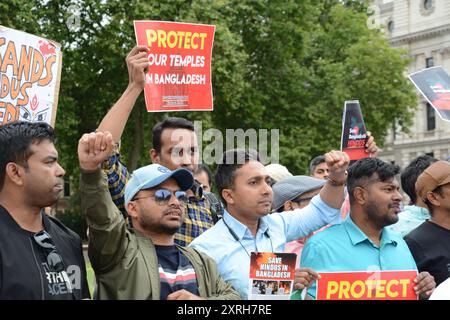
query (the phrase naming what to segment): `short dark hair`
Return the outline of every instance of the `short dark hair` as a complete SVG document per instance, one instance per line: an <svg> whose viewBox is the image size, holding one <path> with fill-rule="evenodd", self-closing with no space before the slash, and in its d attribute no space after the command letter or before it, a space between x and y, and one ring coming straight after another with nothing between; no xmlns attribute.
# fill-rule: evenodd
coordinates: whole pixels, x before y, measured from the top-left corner
<svg viewBox="0 0 450 320"><path fill-rule="evenodd" d="M316 167L318 165L322 163L326 162L325 157L324 155L320 155L312 159L309 166L310 174L311 175L313 174Z"/></svg>
<svg viewBox="0 0 450 320"><path fill-rule="evenodd" d="M48 124L44 122L35 122L17 121L0 126L0 190L2 190L4 185L7 164L11 162L18 163L26 167L27 165L27 161L32 154L31 145L42 140L48 140L54 143L56 139L53 128Z"/></svg>
<svg viewBox="0 0 450 320"><path fill-rule="evenodd" d="M208 178L208 182L211 187L212 181L212 174L210 169L204 164L199 164L197 169L194 174L197 174L203 172L203 171L206 172Z"/></svg>
<svg viewBox="0 0 450 320"><path fill-rule="evenodd" d="M423 155L414 159L402 172L400 176L401 178L401 185L404 192L408 195L411 200L411 203L414 204L417 202L417 197L415 189L415 184L420 174L432 164L438 160L428 155Z"/></svg>
<svg viewBox="0 0 450 320"><path fill-rule="evenodd" d="M400 171L400 167L383 161L377 158L365 158L357 161L349 167L348 172L347 185L350 201L354 201L353 191L357 187L363 187L368 185L373 182L379 181L384 182L389 180L395 177ZM375 173L376 175L376 180L373 180Z"/></svg>
<svg viewBox="0 0 450 320"><path fill-rule="evenodd" d="M249 149L250 150L242 149L233 149L224 152L222 160L218 165L215 175L215 181L218 192L225 205L226 203L225 199L222 196L222 189L231 189L234 184L236 170L242 167L242 166L250 161L260 161L259 155L255 150Z"/></svg>
<svg viewBox="0 0 450 320"><path fill-rule="evenodd" d="M152 138L153 148L159 153L161 150L161 136L164 129L172 128L175 129L187 129L194 132L194 126L192 122L184 118L173 117L169 117L163 121L158 123L153 127L152 132Z"/></svg>

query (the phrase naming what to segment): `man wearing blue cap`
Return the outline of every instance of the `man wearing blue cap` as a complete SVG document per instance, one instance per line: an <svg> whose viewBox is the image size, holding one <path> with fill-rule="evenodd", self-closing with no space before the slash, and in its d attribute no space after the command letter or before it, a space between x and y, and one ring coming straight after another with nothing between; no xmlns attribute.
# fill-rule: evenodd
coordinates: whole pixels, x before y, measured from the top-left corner
<svg viewBox="0 0 450 320"><path fill-rule="evenodd" d="M97 279L99 299L161 299L176 300L199 299L239 299L237 292L221 278L213 260L191 248L182 247L174 244L174 235L183 223L183 203L186 198L186 191L192 187L194 180L191 172L183 168L172 171L158 164L148 165L135 171L125 188L125 205L134 229L127 229L126 223L119 213L109 194L106 177L99 168L102 160L112 149L112 137L110 133L97 132L83 135L79 142L78 150L81 172L81 193L82 207L86 215L90 232L89 255Z"/></svg>
<svg viewBox="0 0 450 320"><path fill-rule="evenodd" d="M390 231L386 227L398 221L398 216L402 199L399 185L395 177L399 172L400 168L377 158L365 158L357 161L348 168L348 190L350 202L350 213L343 222L316 234L307 241L302 252L301 263L303 267L309 267L319 272L364 272L405 270L416 271L417 267L412 255L406 243L398 233ZM427 272L419 272L414 281L414 291L421 299L427 299L431 294L435 286L435 282L432 276ZM308 290L308 296L316 300L317 294L316 290L317 286L315 282ZM376 292L384 285L376 286Z"/></svg>

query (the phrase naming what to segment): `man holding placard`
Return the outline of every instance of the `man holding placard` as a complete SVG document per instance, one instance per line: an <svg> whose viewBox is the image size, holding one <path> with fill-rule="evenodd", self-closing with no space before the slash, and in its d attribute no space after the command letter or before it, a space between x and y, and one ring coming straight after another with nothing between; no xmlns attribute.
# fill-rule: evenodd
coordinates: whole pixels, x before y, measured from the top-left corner
<svg viewBox="0 0 450 320"><path fill-rule="evenodd" d="M218 166L215 179L218 191L226 207L223 217L216 225L201 235L192 242L191 246L208 255L214 259L224 280L229 282L239 293L246 300L253 288L250 282L250 259L252 252L261 252L278 253L283 252L286 242L301 238L329 223L336 223L340 221L340 210L344 197L345 173L349 160L345 153L338 151L331 151L325 155L327 163L330 169L330 176L319 194L313 198L307 207L285 212L270 213L272 206L272 190L270 186L271 179L255 152L238 149L225 151L222 161ZM310 269L301 269L293 289L302 289L310 284L319 275Z"/></svg>
<svg viewBox="0 0 450 320"><path fill-rule="evenodd" d="M139 46L132 49L126 59L129 76L129 85L121 97L103 119L97 131L111 132L114 142L119 142L129 116L139 95L144 90L148 111L212 110L212 95L210 77L211 54L214 31L213 26L155 22L136 21L135 26ZM192 123L188 119L171 117L155 125L152 132L153 140L153 147L149 152L152 162L161 164L172 170L183 167L193 172L198 168L198 140ZM187 211L184 223L175 238L176 244L186 246L196 237L213 225L215 216L210 204L202 193L201 187L188 190L189 201L186 205ZM120 161L120 154L117 148L104 164L112 197L115 203L123 211L124 188L130 176L128 170ZM205 80L201 83L186 83L201 73ZM181 28L175 33L175 28Z"/></svg>
<svg viewBox="0 0 450 320"><path fill-rule="evenodd" d="M347 185L350 198L350 213L346 220L319 233L310 238L304 247L301 259L303 267L312 268L320 273L327 272L336 272L335 278L318 280L316 293L316 284L308 290L308 295L313 298L331 298L329 290L336 290L336 299L351 299L356 297L360 299L381 298L409 298L408 291L423 298L428 298L435 287L434 278L427 272L422 272L412 279L410 271L417 272L417 267L405 241L396 233L390 231L385 227L398 221L402 196L399 191L399 185L395 178L399 171L399 167L384 162L376 158L365 158L356 162L349 168ZM399 272L397 278L389 274L389 279L384 277L383 271L406 271L407 275ZM366 272L371 273L370 279L354 278ZM386 287L388 283L392 283L399 292L395 292L392 286ZM404 290L400 290L401 285L405 285ZM337 272L347 273L342 275ZM354 289L353 295L350 288ZM364 289L365 295L361 295Z"/></svg>

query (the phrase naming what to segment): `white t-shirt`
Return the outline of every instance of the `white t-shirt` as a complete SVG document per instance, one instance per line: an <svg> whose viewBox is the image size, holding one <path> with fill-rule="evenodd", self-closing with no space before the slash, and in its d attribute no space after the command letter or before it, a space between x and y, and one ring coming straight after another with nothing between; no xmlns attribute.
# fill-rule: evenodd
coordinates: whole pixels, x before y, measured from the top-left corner
<svg viewBox="0 0 450 320"><path fill-rule="evenodd" d="M435 289L429 299L430 300L450 300L450 278L449 278L443 282L437 287Z"/></svg>

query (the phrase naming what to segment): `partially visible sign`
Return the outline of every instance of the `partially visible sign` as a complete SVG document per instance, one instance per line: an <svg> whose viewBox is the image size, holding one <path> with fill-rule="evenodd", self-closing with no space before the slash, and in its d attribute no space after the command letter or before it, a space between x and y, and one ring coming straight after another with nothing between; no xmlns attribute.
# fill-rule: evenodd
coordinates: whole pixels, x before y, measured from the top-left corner
<svg viewBox="0 0 450 320"><path fill-rule="evenodd" d="M35 122L44 121L54 126L56 117L62 60L61 46L57 43L43 38L20 31L0 26L0 125L18 120L23 120Z"/></svg>
<svg viewBox="0 0 450 320"><path fill-rule="evenodd" d="M255 252L254 252L252 252L251 255L250 269L249 300L289 300L293 289L293 283L295 275L295 270L296 254L290 253Z"/></svg>
<svg viewBox="0 0 450 320"><path fill-rule="evenodd" d="M368 157L370 156L365 150L365 145L367 141L367 136L366 129L361 111L360 105L358 100L351 101L345 101L342 121L341 150L349 155L350 160L357 160Z"/></svg>
<svg viewBox="0 0 450 320"><path fill-rule="evenodd" d="M409 78L425 98L431 105L440 117L442 119L446 121L450 121L450 77L442 67L438 66L416 72L410 75Z"/></svg>
<svg viewBox="0 0 450 320"><path fill-rule="evenodd" d="M415 270L407 271L385 271L363 272L320 272L321 278L317 283L316 296L317 300L417 300L418 298L414 291L414 280L418 274Z"/></svg>
<svg viewBox="0 0 450 320"><path fill-rule="evenodd" d="M149 48L148 59L150 67L146 76L146 84L144 90L147 111L156 112L198 110L209 111L213 110L211 75L211 60L215 26L209 25L154 21L134 21L135 32L138 45L144 45Z"/></svg>

